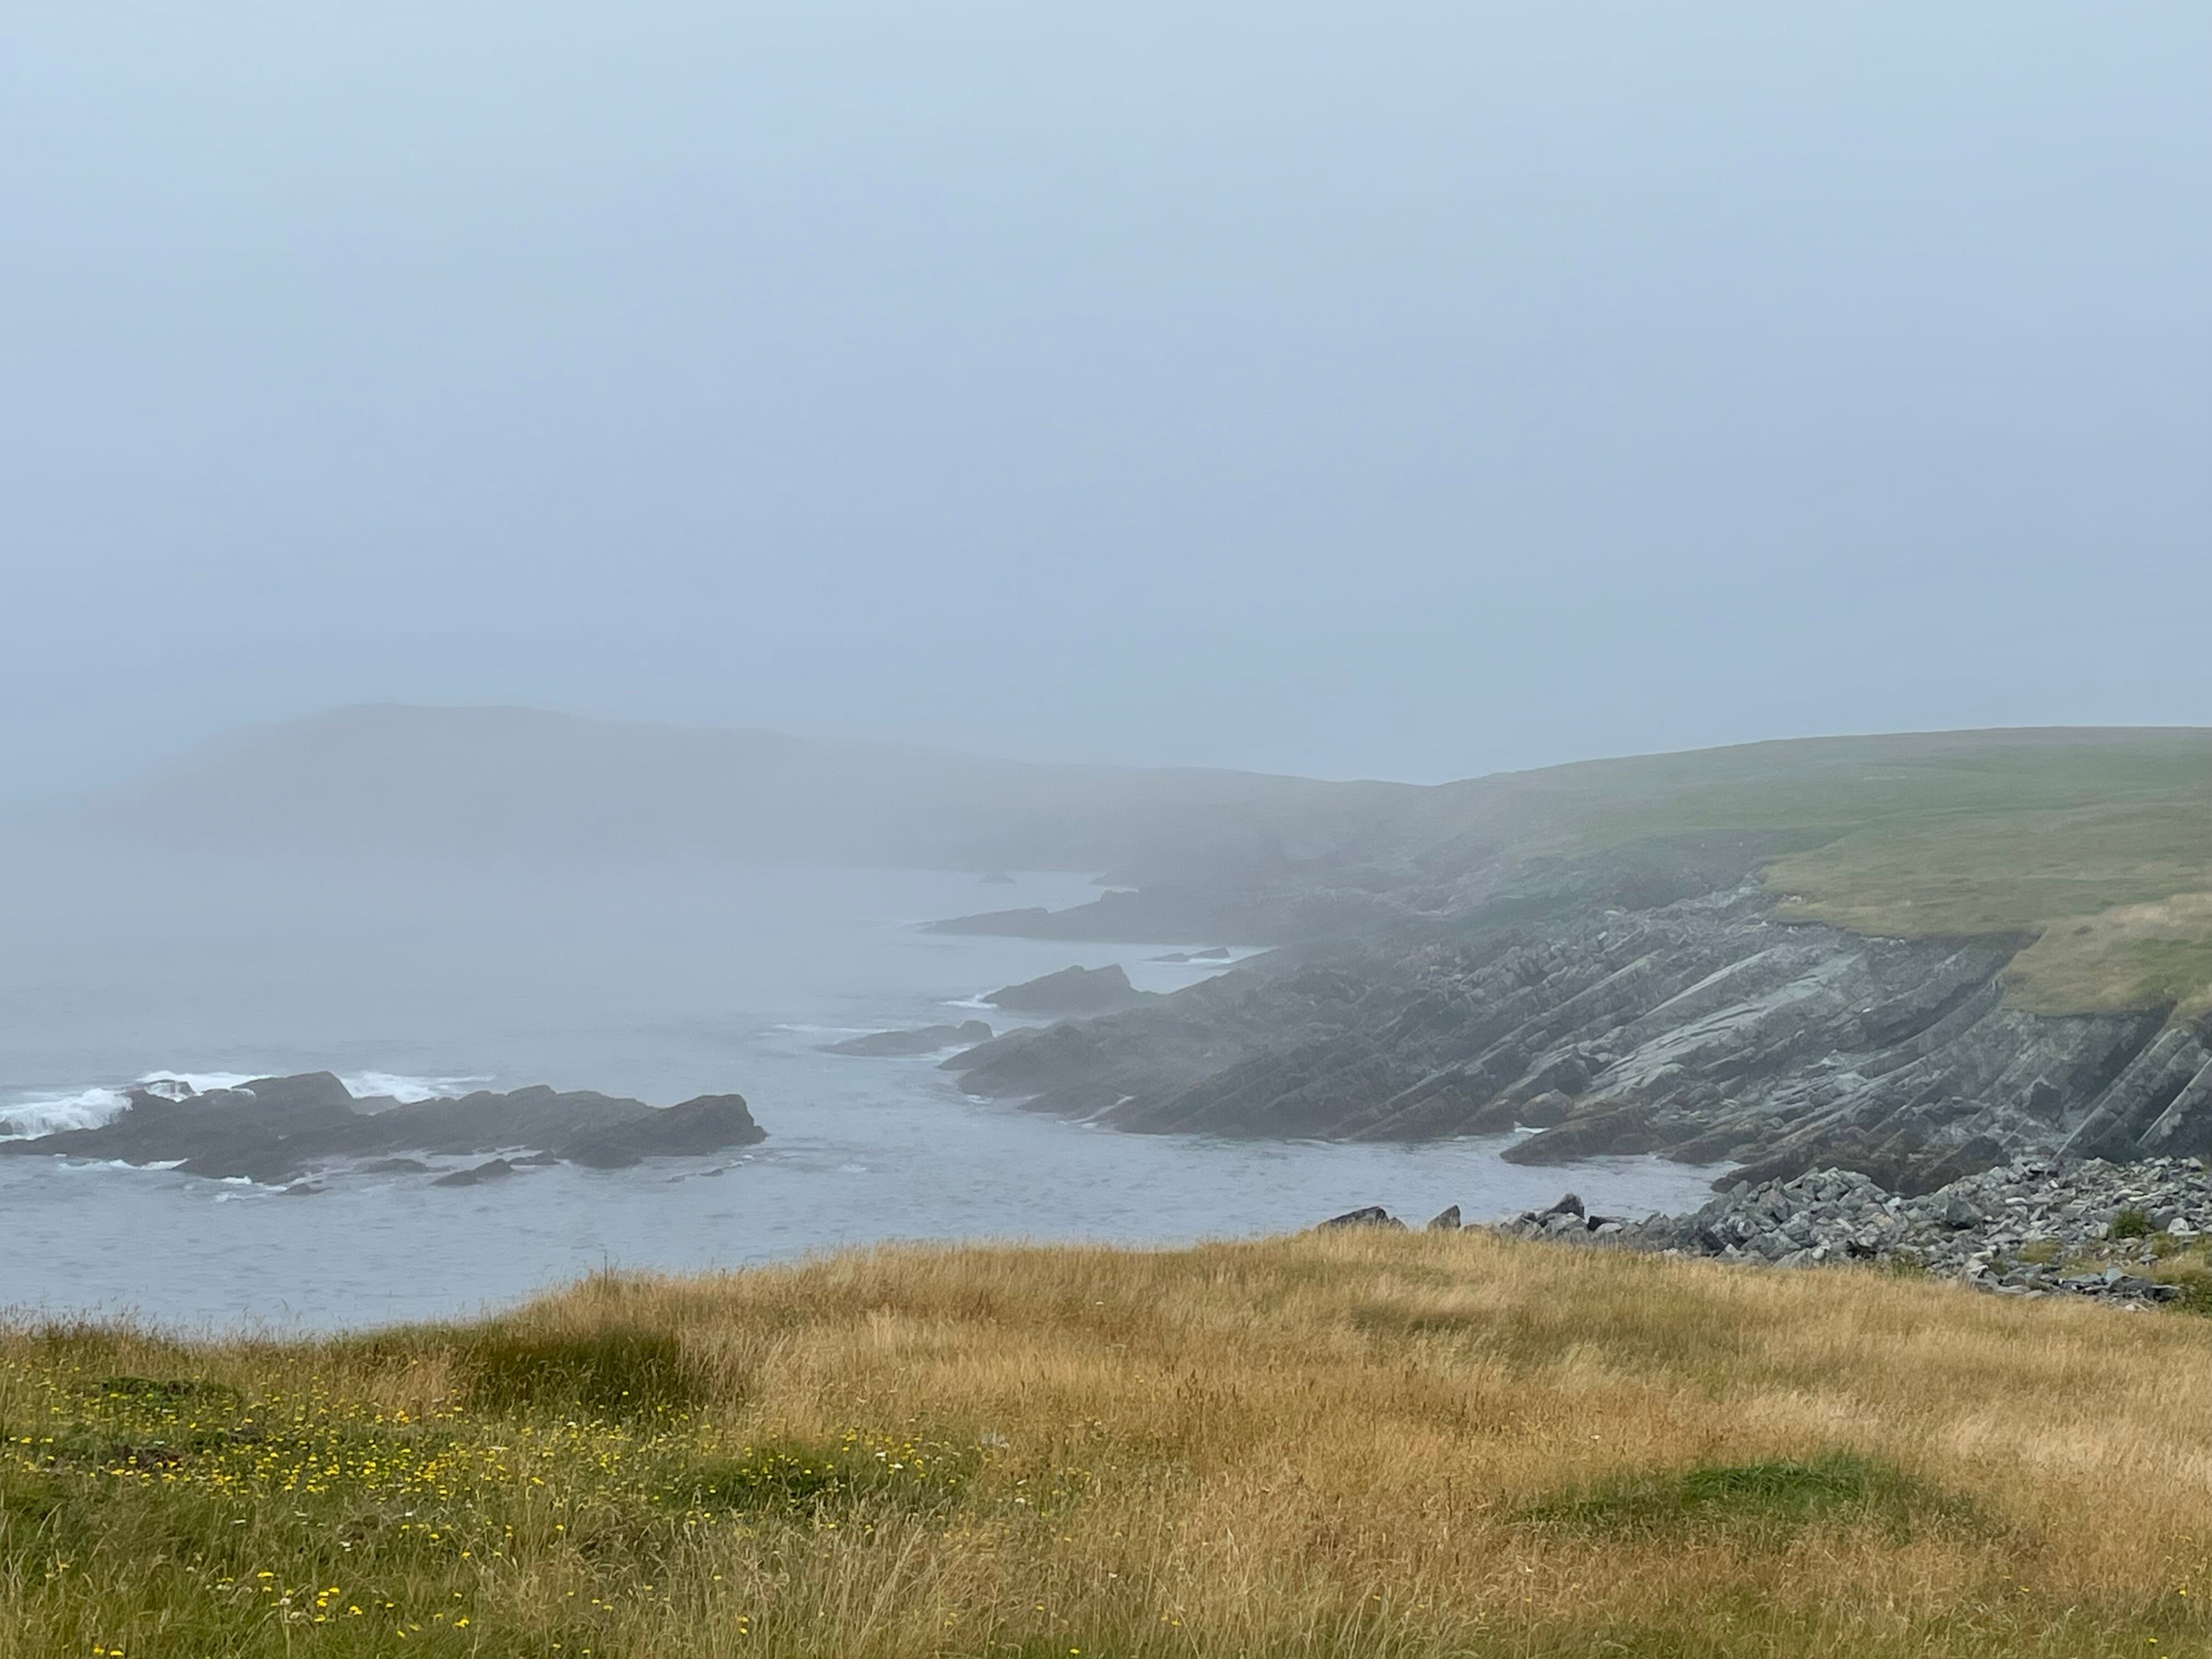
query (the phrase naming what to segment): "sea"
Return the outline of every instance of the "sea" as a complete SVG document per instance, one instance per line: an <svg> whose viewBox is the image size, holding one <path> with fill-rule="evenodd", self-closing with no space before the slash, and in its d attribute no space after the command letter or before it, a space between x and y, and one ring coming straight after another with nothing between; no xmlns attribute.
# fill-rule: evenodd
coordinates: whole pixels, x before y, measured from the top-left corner
<svg viewBox="0 0 2212 1659"><path fill-rule="evenodd" d="M973 873L751 867L577 857L502 861L149 854L41 839L7 844L0 884L0 1135L98 1122L122 1105L121 1088L157 1077L209 1085L327 1068L358 1093L418 1098L544 1082L671 1103L706 1092L742 1092L769 1138L743 1152L606 1172L555 1165L474 1188L434 1188L425 1175L341 1176L312 1195L105 1163L0 1157L0 1311L18 1321L123 1316L187 1331L310 1332L479 1314L599 1269L702 1271L793 1260L836 1249L911 1239L1085 1240L1150 1246L1287 1231L1367 1203L1419 1221L1454 1203L1473 1221L1547 1204L1571 1185L1594 1207L1634 1215L1697 1205L1716 1172L1633 1157L1531 1170L1500 1159L1506 1136L1403 1146L1130 1135L965 1097L934 1056L868 1060L821 1052L849 1035L978 1018L1007 1029L981 994L1069 965L1121 964L1139 988L1171 992L1223 966L1159 961L1192 941L1079 944L929 933L927 921L983 909L1083 903L1099 890L1082 874L1025 872L986 885Z"/></svg>

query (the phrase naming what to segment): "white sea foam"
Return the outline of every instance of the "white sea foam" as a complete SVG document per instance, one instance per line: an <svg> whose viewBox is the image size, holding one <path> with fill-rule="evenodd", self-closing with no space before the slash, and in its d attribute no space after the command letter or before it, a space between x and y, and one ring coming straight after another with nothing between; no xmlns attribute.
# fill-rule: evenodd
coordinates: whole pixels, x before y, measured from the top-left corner
<svg viewBox="0 0 2212 1659"><path fill-rule="evenodd" d="M129 1105L127 1088L137 1088L171 1099L241 1086L267 1073L156 1071L144 1074L125 1087L94 1086L71 1092L36 1094L0 1103L0 1139L20 1139L101 1127L119 1115ZM368 1071L343 1075L340 1080L355 1098L383 1097L405 1104L459 1096L491 1080L486 1076L423 1077Z"/></svg>
<svg viewBox="0 0 2212 1659"><path fill-rule="evenodd" d="M372 1097L385 1097L403 1103L413 1103L430 1099L456 1097L492 1080L488 1075L424 1078L376 1072L342 1074L340 1081L356 1099Z"/></svg>
<svg viewBox="0 0 2212 1659"><path fill-rule="evenodd" d="M97 1127L114 1119L129 1103L118 1090L92 1088L65 1095L36 1096L0 1106L0 1138L33 1137L72 1130Z"/></svg>
<svg viewBox="0 0 2212 1659"><path fill-rule="evenodd" d="M458 1096L490 1079L487 1076L422 1077L373 1071L341 1074L340 1081L356 1099L380 1096L404 1103ZM199 1093L240 1087L270 1074L222 1072L187 1073L166 1071L148 1073L137 1081L153 1092L178 1098L188 1091Z"/></svg>
<svg viewBox="0 0 2212 1659"><path fill-rule="evenodd" d="M159 1070L141 1076L135 1082L152 1093L171 1098L179 1098L189 1093L202 1093L235 1088L267 1074L222 1072L187 1073Z"/></svg>

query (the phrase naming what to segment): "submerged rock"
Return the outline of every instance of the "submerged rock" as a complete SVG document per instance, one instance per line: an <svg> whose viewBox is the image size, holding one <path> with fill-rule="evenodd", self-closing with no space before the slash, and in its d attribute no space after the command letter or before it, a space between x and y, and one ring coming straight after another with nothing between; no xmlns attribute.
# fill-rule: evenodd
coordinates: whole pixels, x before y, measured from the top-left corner
<svg viewBox="0 0 2212 1659"><path fill-rule="evenodd" d="M956 1024L937 1024L908 1030L879 1031L821 1046L820 1052L842 1055L881 1057L924 1054L957 1046L971 1046L988 1041L994 1036L991 1025L981 1020L967 1020Z"/></svg>
<svg viewBox="0 0 2212 1659"><path fill-rule="evenodd" d="M482 1164L442 1176L429 1184L439 1187L453 1188L469 1187L514 1176L517 1172L515 1165L504 1158L495 1158Z"/></svg>

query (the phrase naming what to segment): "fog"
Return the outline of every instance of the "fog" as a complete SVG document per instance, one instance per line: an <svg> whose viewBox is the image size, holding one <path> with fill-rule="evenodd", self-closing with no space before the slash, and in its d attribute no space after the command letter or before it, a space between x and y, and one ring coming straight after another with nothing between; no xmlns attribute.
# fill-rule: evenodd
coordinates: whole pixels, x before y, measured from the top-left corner
<svg viewBox="0 0 2212 1659"><path fill-rule="evenodd" d="M9 200L0 434L0 793L21 802L116 781L215 732L366 700L526 704L603 715L921 739L1006 755L1432 780L1584 757L1826 731L2209 720L2212 231L2212 15L2195 4L1191 6L484 4L12 6L0 20L0 185Z"/></svg>

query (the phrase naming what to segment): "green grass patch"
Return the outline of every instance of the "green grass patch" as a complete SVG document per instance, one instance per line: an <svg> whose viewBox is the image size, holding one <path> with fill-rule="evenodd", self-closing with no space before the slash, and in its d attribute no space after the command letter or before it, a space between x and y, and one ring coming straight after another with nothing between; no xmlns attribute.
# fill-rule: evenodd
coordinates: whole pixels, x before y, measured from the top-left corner
<svg viewBox="0 0 2212 1659"><path fill-rule="evenodd" d="M1721 1531L1778 1543L1808 1528L1870 1526L1899 1538L1929 1522L1971 1521L1972 1507L1937 1492L1890 1465L1855 1453L1837 1451L1808 1461L1782 1460L1626 1473L1581 1491L1526 1506L1515 1517L1525 1523L1626 1536Z"/></svg>
<svg viewBox="0 0 2212 1659"><path fill-rule="evenodd" d="M2154 1231L2149 1216L2139 1208L2127 1207L2116 1212L2108 1226L2107 1237L2115 1240L2126 1240L2148 1237Z"/></svg>
<svg viewBox="0 0 2212 1659"><path fill-rule="evenodd" d="M2147 1270L2150 1277L2179 1288L2180 1294L2175 1301L2166 1305L2182 1312L2199 1316L2212 1315L2212 1258L2202 1244L2182 1247L2179 1246L2169 1253L2161 1253L2160 1259ZM2167 1236L2160 1235L2160 1243L2167 1243Z"/></svg>
<svg viewBox="0 0 2212 1659"><path fill-rule="evenodd" d="M854 1430L835 1443L777 1442L747 1446L733 1455L703 1460L693 1465L667 1494L667 1500L691 1509L795 1518L836 1510L908 1515L939 1512L957 1501L974 1476L979 1456L970 1449L866 1437Z"/></svg>
<svg viewBox="0 0 2212 1659"><path fill-rule="evenodd" d="M697 1374L674 1339L663 1334L625 1331L539 1334L497 1330L472 1340L462 1352L468 1376L465 1400L471 1411L510 1414L550 1413L621 1422L648 1421L682 1416L696 1409L703 1395Z"/></svg>
<svg viewBox="0 0 2212 1659"><path fill-rule="evenodd" d="M110 1401L171 1406L201 1405L221 1409L233 1408L242 1403L243 1395L234 1387L201 1379L180 1378L157 1379L122 1374L104 1378L93 1386L93 1392Z"/></svg>

